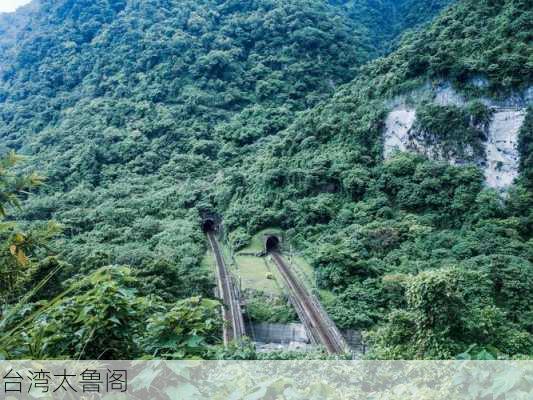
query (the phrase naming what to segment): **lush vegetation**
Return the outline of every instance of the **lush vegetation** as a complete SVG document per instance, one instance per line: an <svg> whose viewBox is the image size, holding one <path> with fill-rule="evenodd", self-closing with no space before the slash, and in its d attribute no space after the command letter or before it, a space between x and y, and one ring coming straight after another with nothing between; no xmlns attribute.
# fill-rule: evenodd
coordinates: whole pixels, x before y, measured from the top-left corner
<svg viewBox="0 0 533 400"><path fill-rule="evenodd" d="M445 78L468 96L487 94L503 96L531 85L533 69L531 46L533 11L529 0L464 0L445 10L431 25L409 32L388 56L368 62L388 50L400 33L428 20L451 1L404 1L152 0L143 2L120 0L45 0L40 7L25 12L8 32L0 31L0 154L13 150L29 156L23 166L13 171L14 155L0 165L0 209L9 214L0 224L0 259L2 311L0 349L7 357L164 358L212 357L257 358L251 349L220 350L218 304L210 300L214 279L202 265L206 242L199 226L203 212L219 213L236 248L244 247L256 231L275 226L283 229L291 243L305 253L315 269L318 287L334 294L325 304L340 327L368 330L374 358L447 358L483 350L498 356L533 355L533 202L531 170L531 111L520 135L521 178L505 197L484 187L482 173L475 166L457 167L405 153L383 162L381 137L388 97ZM424 138L444 138L445 152L465 157L465 146L479 153L481 129L491 113L476 101L465 108L420 106L418 128ZM276 315L252 299L252 308L258 319L285 321L293 318L282 303ZM36 169L48 177L33 196L24 191L43 180L29 174ZM480 76L488 82L481 88L472 83ZM62 234L50 222L60 223Z"/></svg>
<svg viewBox="0 0 533 400"><path fill-rule="evenodd" d="M368 1L366 0L330 0L331 3L341 6L344 9L348 16L366 27L370 34L369 39L379 53L385 53L389 50L393 49L395 44L398 40L398 35L407 29L419 26L428 22L446 7L456 1L454 0L434 0L430 1L410 0L399 0L395 1L379 0Z"/></svg>
<svg viewBox="0 0 533 400"><path fill-rule="evenodd" d="M51 222L44 228L23 232L15 222L1 222L0 227L2 280L0 287L0 298L3 304L0 325L0 353L1 357L45 359L52 358L117 359L147 356L178 359L207 356L211 346L219 344L220 318L218 313L219 302L195 297L168 304L158 293L157 283L141 281L144 271L133 271L129 268L116 266L103 267L87 275L76 274L73 266L57 260L48 245L60 229ZM42 178L36 175L24 176L12 171L19 158L11 154L0 161L0 216L4 219L13 206L18 206L20 197L26 190L42 183ZM171 280L173 276L162 273L162 277ZM60 276L73 276L64 282ZM143 296L144 291L151 293Z"/></svg>
<svg viewBox="0 0 533 400"><path fill-rule="evenodd" d="M295 310L291 307L287 298L283 297L269 296L262 292L254 291L249 291L249 293L245 293L246 301L246 313L250 320L254 322L286 323L297 322L298 320Z"/></svg>
<svg viewBox="0 0 533 400"><path fill-rule="evenodd" d="M422 104L416 111L416 123L414 127L415 137L419 143L423 144L425 148L433 150L433 159L456 160L473 163L477 160L483 160L485 155L484 142L486 140L485 133L492 116L492 110L480 102L473 102L465 108L454 106L441 106L430 103Z"/></svg>
<svg viewBox="0 0 533 400"><path fill-rule="evenodd" d="M468 96L490 93L503 96L511 90L519 91L531 83L533 55L526 39L531 37L531 6L522 1L490 2L463 1L446 12L422 33L406 37L395 52L364 67L364 77L341 88L331 99L304 113L286 130L245 160L246 175L234 174L236 180L247 189L216 197L225 212L225 221L232 228L246 226L251 233L270 223L282 227L296 244L306 249L317 273L318 286L335 292L336 299L327 299L328 310L340 326L372 330L369 336L375 357L412 358L449 358L471 349L472 353L484 349L495 355L530 355L532 350L531 317L532 297L523 291L531 282L532 260L532 194L523 179L503 198L496 192L485 187L481 171L472 166L456 167L405 154L382 162L381 136L387 97L446 77ZM419 109L418 127L425 137L442 139L446 152L456 156L468 155L466 145L478 152L484 126L491 113L477 101L464 108L426 105ZM531 127L529 117L521 133L522 164L527 164ZM483 88L476 87L472 82L480 74L488 81ZM459 320L446 307L464 311ZM472 292L471 283L480 279L479 292ZM448 298L451 304L434 303L437 297ZM476 64L467 61L471 54L476 54ZM484 318L491 322L483 326L479 321ZM441 283L454 277L448 286ZM497 51L493 51L494 43L500 43ZM517 318L516 309L523 310Z"/></svg>
<svg viewBox="0 0 533 400"><path fill-rule="evenodd" d="M526 120L521 130L519 140L520 164L520 168L523 185L530 189L533 189L533 108L530 107L526 116Z"/></svg>

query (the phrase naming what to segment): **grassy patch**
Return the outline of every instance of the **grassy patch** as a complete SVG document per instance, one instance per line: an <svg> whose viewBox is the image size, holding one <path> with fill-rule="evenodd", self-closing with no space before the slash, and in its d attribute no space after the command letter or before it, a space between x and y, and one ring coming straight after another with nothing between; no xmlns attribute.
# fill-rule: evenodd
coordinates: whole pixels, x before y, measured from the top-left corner
<svg viewBox="0 0 533 400"><path fill-rule="evenodd" d="M312 267L303 257L299 256L295 256L291 258L291 265L296 272L299 278L303 280L306 285L311 288L316 288L315 277L315 273Z"/></svg>
<svg viewBox="0 0 533 400"><path fill-rule="evenodd" d="M276 280L271 268L267 265L264 258L249 256L238 255L236 258L236 263L238 267L237 273L241 280L242 290L250 289L264 292L271 295L281 295L282 292Z"/></svg>
<svg viewBox="0 0 533 400"><path fill-rule="evenodd" d="M200 268L211 271L216 274L217 270L215 259L213 254L211 250L210 249L206 251L206 252L200 263Z"/></svg>

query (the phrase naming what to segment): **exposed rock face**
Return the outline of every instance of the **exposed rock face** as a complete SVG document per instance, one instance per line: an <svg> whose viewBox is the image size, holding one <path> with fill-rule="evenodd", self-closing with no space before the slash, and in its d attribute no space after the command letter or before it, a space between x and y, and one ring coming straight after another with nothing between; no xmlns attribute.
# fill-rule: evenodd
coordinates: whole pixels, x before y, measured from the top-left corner
<svg viewBox="0 0 533 400"><path fill-rule="evenodd" d="M525 120L527 104L530 104L532 88L528 88L525 94L498 101L487 99L480 100L494 111L492 119L486 130L485 157L474 162L483 169L487 185L498 190L504 190L510 186L518 175L519 161L519 154L517 148L519 131ZM384 157L389 158L395 151L411 151L426 155L431 159L444 160L456 165L465 163L463 161L442 154L437 151L435 146L425 144L417 140L417 134L414 130L416 119L416 106L406 104L405 97L390 101L392 108L385 121L384 144ZM466 104L464 97L447 84L443 84L433 89L425 88L416 93L414 97L419 100L431 98L434 103L443 106L455 105L460 107Z"/></svg>
<svg viewBox="0 0 533 400"><path fill-rule="evenodd" d="M518 135L521 127L524 122L526 114L526 110L499 110L494 113L493 118L488 131L488 139L486 145L486 166L484 169L485 176L488 185L495 188L503 189L511 185L518 174L519 162L519 156L517 148L518 142Z"/></svg>
<svg viewBox="0 0 533 400"><path fill-rule="evenodd" d="M410 140L409 133L412 128L416 118L416 111L413 109L401 107L401 108L391 111L387 117L385 123L386 127L384 140L385 138L384 154L385 158L389 158L395 151L406 151L408 148L408 144Z"/></svg>
<svg viewBox="0 0 533 400"><path fill-rule="evenodd" d="M463 96L453 89L453 87L449 84L444 84L439 86L435 89L435 93L434 102L439 105L444 106L452 105L461 106L465 104L466 102Z"/></svg>
<svg viewBox="0 0 533 400"><path fill-rule="evenodd" d="M466 164L464 160L446 152L439 148L438 143L429 144L420 138L414 127L416 120L416 109L409 107L403 106L391 111L388 115L385 122L384 145L384 158L390 158L396 151L409 151L421 154L431 159L441 161L446 161L455 165L461 165ZM465 153L472 157L474 152L472 148L469 147L465 149ZM482 164L481 159L479 164Z"/></svg>

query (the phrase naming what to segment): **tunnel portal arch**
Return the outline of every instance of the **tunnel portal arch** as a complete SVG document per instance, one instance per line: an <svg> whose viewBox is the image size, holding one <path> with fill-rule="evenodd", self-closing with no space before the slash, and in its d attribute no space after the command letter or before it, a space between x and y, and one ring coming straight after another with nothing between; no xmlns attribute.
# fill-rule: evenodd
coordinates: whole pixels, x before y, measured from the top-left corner
<svg viewBox="0 0 533 400"><path fill-rule="evenodd" d="M273 235L269 235L265 237L265 251L268 253L274 251L279 250L281 243L281 239L279 236Z"/></svg>
<svg viewBox="0 0 533 400"><path fill-rule="evenodd" d="M214 219L208 218L206 219L204 219L202 223L202 229L204 233L213 232L216 230L217 225Z"/></svg>

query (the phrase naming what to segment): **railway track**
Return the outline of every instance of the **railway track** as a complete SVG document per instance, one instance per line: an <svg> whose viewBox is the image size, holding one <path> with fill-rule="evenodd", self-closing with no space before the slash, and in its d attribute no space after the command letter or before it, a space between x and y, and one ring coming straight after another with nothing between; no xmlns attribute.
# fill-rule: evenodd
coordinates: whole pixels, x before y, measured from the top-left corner
<svg viewBox="0 0 533 400"><path fill-rule="evenodd" d="M318 301L297 278L278 251L271 251L270 253L291 294L291 300L301 320L312 339L315 343L323 345L330 354L339 354L344 353L349 349L342 336L333 322L322 308Z"/></svg>
<svg viewBox="0 0 533 400"><path fill-rule="evenodd" d="M223 334L224 340L224 344L226 345L233 341L239 342L245 334L244 322L240 305L232 279L228 271L217 240L213 231L206 232L217 265L218 287L223 303L222 311L224 323L224 330Z"/></svg>

